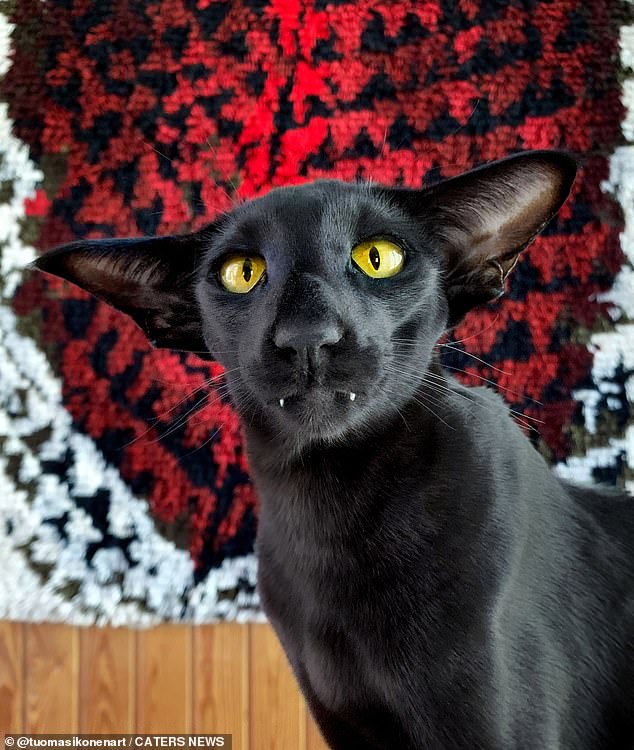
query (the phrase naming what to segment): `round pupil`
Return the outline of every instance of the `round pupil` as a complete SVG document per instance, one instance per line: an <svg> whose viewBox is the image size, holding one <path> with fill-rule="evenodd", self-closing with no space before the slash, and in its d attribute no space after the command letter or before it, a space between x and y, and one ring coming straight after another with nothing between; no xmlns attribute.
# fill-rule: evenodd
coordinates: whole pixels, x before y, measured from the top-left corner
<svg viewBox="0 0 634 750"><path fill-rule="evenodd" d="M245 281L249 282L252 276L253 271L253 267L251 259L247 258L243 263L242 274Z"/></svg>
<svg viewBox="0 0 634 750"><path fill-rule="evenodd" d="M369 253L369 259L374 269L378 270L380 266L380 256L379 252L375 246L371 246Z"/></svg>

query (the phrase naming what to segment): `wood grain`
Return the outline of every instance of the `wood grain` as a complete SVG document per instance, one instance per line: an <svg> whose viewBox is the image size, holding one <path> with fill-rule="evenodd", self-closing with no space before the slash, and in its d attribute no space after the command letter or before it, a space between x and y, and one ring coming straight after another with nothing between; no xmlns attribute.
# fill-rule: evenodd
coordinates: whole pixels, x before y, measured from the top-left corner
<svg viewBox="0 0 634 750"><path fill-rule="evenodd" d="M307 710L275 634L268 625L224 624L192 627L167 625L144 631L120 629L79 628L49 624L27 624L0 622L0 732L63 733L80 731L90 733L161 732L232 733L234 750L328 750Z"/></svg>
<svg viewBox="0 0 634 750"><path fill-rule="evenodd" d="M0 622L0 734L11 733L18 733L22 732L23 700L24 693L23 686L23 651L24 647L23 636L23 625L19 623L5 622Z"/></svg>
<svg viewBox="0 0 634 750"><path fill-rule="evenodd" d="M306 717L304 703L300 696L296 683L281 647L270 626L261 624L251 624L250 630L250 750L306 750Z"/></svg>
<svg viewBox="0 0 634 750"><path fill-rule="evenodd" d="M307 723L306 742L306 746L307 750L329 750L328 746L322 736L308 708L306 708L306 719Z"/></svg>
<svg viewBox="0 0 634 750"><path fill-rule="evenodd" d="M78 731L78 685L79 663L79 634L77 629L62 625L40 624L30 624L25 626L25 671L24 697L25 703L24 732L29 733L73 733Z"/></svg>
<svg viewBox="0 0 634 750"><path fill-rule="evenodd" d="M223 733L232 734L232 750L249 750L249 632L248 625L219 624L211 626L199 626L194 629L193 665L194 671L194 731L201 733Z"/></svg>
<svg viewBox="0 0 634 750"><path fill-rule="evenodd" d="M191 732L192 724L192 630L191 626L169 625L163 625L137 633L136 656L136 732L184 733Z"/></svg>
<svg viewBox="0 0 634 750"><path fill-rule="evenodd" d="M134 731L135 704L134 659L135 638L133 632L125 629L103 628L81 629L80 636L80 672L79 721L80 731L87 733L130 733Z"/></svg>

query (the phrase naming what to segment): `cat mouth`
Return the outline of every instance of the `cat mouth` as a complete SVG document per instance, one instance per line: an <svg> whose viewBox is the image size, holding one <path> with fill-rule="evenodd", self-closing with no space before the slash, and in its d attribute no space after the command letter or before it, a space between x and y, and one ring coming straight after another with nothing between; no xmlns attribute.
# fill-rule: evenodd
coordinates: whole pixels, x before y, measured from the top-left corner
<svg viewBox="0 0 634 750"><path fill-rule="evenodd" d="M345 406L355 404L363 395L357 391L334 389L329 389L321 387L301 392L293 392L269 401L270 406L279 410L293 411L298 407L306 406L310 404L319 404L325 406L328 404Z"/></svg>
<svg viewBox="0 0 634 750"><path fill-rule="evenodd" d="M363 394L357 391L320 387L286 393L268 402L270 415L283 432L291 434L295 440L300 436L302 441L317 441L339 437L361 417L363 401Z"/></svg>
<svg viewBox="0 0 634 750"><path fill-rule="evenodd" d="M310 396L306 393L299 394L294 393L287 396L283 396L277 399L277 402L273 401L269 402L272 405L276 405L281 409L287 408L301 401L306 401ZM332 391L335 401L344 404L348 402L353 402L357 400L357 391Z"/></svg>

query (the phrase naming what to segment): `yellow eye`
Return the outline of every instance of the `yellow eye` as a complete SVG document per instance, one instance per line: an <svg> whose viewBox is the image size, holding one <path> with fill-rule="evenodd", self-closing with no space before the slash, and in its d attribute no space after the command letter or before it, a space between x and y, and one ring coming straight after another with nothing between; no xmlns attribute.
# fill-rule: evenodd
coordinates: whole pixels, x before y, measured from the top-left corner
<svg viewBox="0 0 634 750"><path fill-rule="evenodd" d="M252 290L261 278L266 268L265 260L258 256L233 255L227 258L221 266L219 275L221 282L225 289L233 293L244 294Z"/></svg>
<svg viewBox="0 0 634 750"><path fill-rule="evenodd" d="M356 266L367 275L373 278L387 278L395 275L401 271L405 257L402 249L391 241L383 239L376 239L362 242L354 247L351 254L352 259Z"/></svg>

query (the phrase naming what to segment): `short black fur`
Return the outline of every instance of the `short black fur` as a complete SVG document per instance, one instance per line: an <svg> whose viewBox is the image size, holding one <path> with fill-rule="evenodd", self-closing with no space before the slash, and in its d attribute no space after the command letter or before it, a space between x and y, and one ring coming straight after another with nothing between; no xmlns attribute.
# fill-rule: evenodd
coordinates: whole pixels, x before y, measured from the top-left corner
<svg viewBox="0 0 634 750"><path fill-rule="evenodd" d="M622 750L634 748L634 504L624 493L573 486L556 478L511 418L502 400L488 389L463 387L443 371L433 352L439 336L476 305L499 296L519 254L564 203L574 179L575 164L558 153L536 152L518 155L420 192L330 181L278 189L239 206L202 231L179 238L83 241L41 257L35 265L79 284L133 317L155 344L206 353L221 362L245 432L251 470L261 502L258 541L260 597L320 728L333 750L451 749ZM351 261L351 248L368 238L387 238L405 251L403 270L391 278L371 279ZM219 271L231 253L264 258L267 271L248 294L231 293L220 284Z"/></svg>

